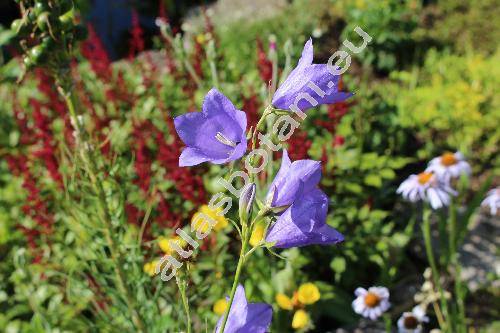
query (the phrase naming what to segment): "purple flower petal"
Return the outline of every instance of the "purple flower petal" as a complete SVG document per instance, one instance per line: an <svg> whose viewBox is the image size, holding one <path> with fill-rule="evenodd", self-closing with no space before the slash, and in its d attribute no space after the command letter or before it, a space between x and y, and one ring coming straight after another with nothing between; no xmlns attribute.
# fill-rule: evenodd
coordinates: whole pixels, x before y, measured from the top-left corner
<svg viewBox="0 0 500 333"><path fill-rule="evenodd" d="M246 299L244 288L240 285L238 285L225 328L223 333L264 333L267 331L272 319L272 309L270 305L263 303L248 303ZM224 315L219 320L216 327L216 332L219 333L221 328Z"/></svg>
<svg viewBox="0 0 500 333"><path fill-rule="evenodd" d="M241 158L246 151L247 140L246 139L246 114L236 109L229 99L215 89L211 89L207 94L203 103L202 112L196 112L185 114L174 119L175 128L183 142L191 149L181 155L179 163L180 166L187 166L194 165L208 161L217 164L226 163Z"/></svg>
<svg viewBox="0 0 500 333"><path fill-rule="evenodd" d="M340 242L345 239L338 231L326 224L326 218L328 207L328 198L320 189L314 189L295 201L293 205L286 210L278 219L276 223L270 228L266 237L266 241L274 244L275 247L280 248L298 247L315 244L328 245Z"/></svg>
<svg viewBox="0 0 500 333"><path fill-rule="evenodd" d="M272 104L277 108L287 110L295 101L298 96L303 93L308 94L316 101L318 105L327 104L331 104L345 100L353 94L338 92L338 83L340 79L340 75L335 75L330 72L327 64L312 64L313 56L313 49L311 38L306 43L303 50L301 59L299 61L297 66L289 75L286 80L282 83L273 96ZM309 101L302 98L296 106L302 111L313 107ZM308 86L311 82L322 90L325 94L324 96L318 95L313 89Z"/></svg>
<svg viewBox="0 0 500 333"><path fill-rule="evenodd" d="M269 304L261 303L249 303L248 306L248 310L246 318L246 322L238 331L238 333L263 333L268 332L269 327L271 322L273 313L272 308Z"/></svg>
<svg viewBox="0 0 500 333"><path fill-rule="evenodd" d="M272 206L275 207L283 206L292 204L297 197L302 193L307 192L315 188L321 179L321 167L320 162L312 160L302 160L290 162L287 151L284 149L283 154L282 164L275 178L271 184L268 196L273 195Z"/></svg>
<svg viewBox="0 0 500 333"><path fill-rule="evenodd" d="M189 166L193 166L210 160L209 156L208 158L200 149L197 148L187 147L181 152L181 154L179 158L179 165L180 167Z"/></svg>
<svg viewBox="0 0 500 333"><path fill-rule="evenodd" d="M202 113L196 112L191 112L174 118L174 125L179 136L183 142L187 145L196 145L196 136L193 134L200 130L203 125L206 121L206 119Z"/></svg>

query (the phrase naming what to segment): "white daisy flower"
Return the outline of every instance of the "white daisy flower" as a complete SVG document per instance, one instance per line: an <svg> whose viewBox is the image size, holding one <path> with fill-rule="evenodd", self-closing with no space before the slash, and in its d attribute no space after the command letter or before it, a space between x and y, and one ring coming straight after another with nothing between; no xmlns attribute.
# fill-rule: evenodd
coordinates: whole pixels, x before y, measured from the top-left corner
<svg viewBox="0 0 500 333"><path fill-rule="evenodd" d="M387 288L383 287L371 287L367 290L363 288L357 288L354 292L357 298L352 302L352 306L354 311L364 317L374 320L381 316L384 312L388 310L390 306L389 299L389 292Z"/></svg>
<svg viewBox="0 0 500 333"><path fill-rule="evenodd" d="M422 324L428 322L429 318L425 315L425 311L419 306L415 306L411 312L404 312L398 320L397 324L399 333L422 333Z"/></svg>
<svg viewBox="0 0 500 333"><path fill-rule="evenodd" d="M485 199L482 201L481 206L488 207L490 208L490 211L491 215L496 215L500 208L500 187L497 187L497 188L490 190L487 195Z"/></svg>
<svg viewBox="0 0 500 333"><path fill-rule="evenodd" d="M447 152L438 157L433 158L428 165L427 172L432 172L440 178L444 178L448 180L452 178L459 178L462 174L469 175L471 172L471 168L469 164L461 153L457 151L456 153Z"/></svg>
<svg viewBox="0 0 500 333"><path fill-rule="evenodd" d="M434 174L435 173L425 171L417 175L412 175L404 181L401 184L397 190L397 193L401 194L406 199L412 202L423 201L429 202L433 209L437 209L448 205L450 201L450 195L456 195L456 192L450 187L449 182L445 179L441 179Z"/></svg>

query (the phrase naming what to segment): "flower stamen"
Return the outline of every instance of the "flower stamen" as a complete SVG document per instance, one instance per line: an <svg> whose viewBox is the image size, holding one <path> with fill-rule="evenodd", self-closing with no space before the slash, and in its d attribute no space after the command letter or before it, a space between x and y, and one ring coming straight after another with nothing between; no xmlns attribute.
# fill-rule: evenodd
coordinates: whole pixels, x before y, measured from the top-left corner
<svg viewBox="0 0 500 333"><path fill-rule="evenodd" d="M215 137L217 140L223 144L234 148L235 147L237 146L237 143L231 140L224 136L221 132L217 132L216 136Z"/></svg>
<svg viewBox="0 0 500 333"><path fill-rule="evenodd" d="M448 153L444 153L441 157L441 164L445 166L451 166L457 164L457 159L453 153L452 153L446 152Z"/></svg>
<svg viewBox="0 0 500 333"><path fill-rule="evenodd" d="M407 329L415 329L417 328L419 323L417 319L413 316L411 315L404 318L404 327Z"/></svg>
<svg viewBox="0 0 500 333"><path fill-rule="evenodd" d="M370 292L369 292L365 295L364 302L365 300L365 305L370 308L374 308L374 307L378 306L381 301L380 297L374 293Z"/></svg>
<svg viewBox="0 0 500 333"><path fill-rule="evenodd" d="M433 173L429 172L423 172L419 174L418 175L418 181L421 185L425 185L427 183L432 179L433 175Z"/></svg>

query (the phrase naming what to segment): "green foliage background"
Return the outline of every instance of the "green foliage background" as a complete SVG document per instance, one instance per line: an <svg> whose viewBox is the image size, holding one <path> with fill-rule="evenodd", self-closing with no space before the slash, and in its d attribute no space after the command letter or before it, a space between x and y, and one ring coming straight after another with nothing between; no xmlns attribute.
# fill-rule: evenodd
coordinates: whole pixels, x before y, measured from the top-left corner
<svg viewBox="0 0 500 333"><path fill-rule="evenodd" d="M217 68L222 91L241 108L244 96L257 95L262 107L266 97L266 86L258 76L256 38L263 39L266 51L269 37L277 41L279 67L294 66L305 40L313 34L318 62L325 61L345 38L355 41L353 27L360 26L374 38L366 50L355 56L352 67L344 77L345 89L356 93L347 112L334 132L317 125L316 121L327 118L327 107L312 109L301 129L311 143L307 155L324 162L322 188L330 195L331 203L328 222L347 237L341 246L324 248L314 247L280 252L287 260L278 259L259 249L246 270L244 279L247 296L252 300L269 302L274 308L273 332L289 332L292 313L277 308L275 297L278 292L290 294L303 282L316 282L322 294L320 302L307 309L318 333L340 326L353 327L359 319L350 309L355 287L381 284L395 290L420 280L426 263L416 256L414 246L419 242L409 206L394 194L398 184L411 173L418 172L430 158L448 150L461 150L473 166L473 179L468 196L478 190L483 179L491 176L498 180L500 162L498 158L500 109L497 91L500 74L498 39L498 8L493 1L472 1L444 0L425 5L415 0L296 1L275 17L215 27L219 40ZM64 122L59 118L50 123L60 153L58 158L66 187L62 192L48 175L41 161L32 166L44 199L55 218L54 234L39 240L38 249L43 258L42 263L35 263L18 225L32 227L36 223L21 209L27 197L21 177L12 174L4 157L13 153L28 153L19 141L21 134L14 118L15 100L29 117L33 111L28 102L30 98L44 99L31 75L20 86L14 82L21 70L14 59L3 66L0 73L0 244L0 330L7 332L73 332L131 330L124 304L109 282L113 273L106 262L107 254L100 240L96 198L87 196L89 184L78 185L72 181L82 172L72 162L64 136ZM112 114L114 119L102 134L109 139L113 157L108 161L104 156L98 162L112 180L104 186L115 213L113 217L127 273L127 281L151 332L180 331L184 324L175 284L149 277L141 270L144 263L158 256L158 246L153 239L138 247L139 226L126 222L125 203L132 203L143 211L156 211L135 182L133 128L135 122L149 121L165 135L167 141L174 137L164 119L200 107L204 95L213 84L207 59L202 60L204 80L191 99L181 87L187 83L162 72L153 76L160 87L144 84L145 57L113 64L114 75L121 71L126 89L136 99L134 104L111 104L105 94L106 84L91 70L90 65L82 56L78 56L81 81L97 113ZM214 235L214 243L198 253L189 265L190 283L188 290L196 331L211 330L217 319L212 310L213 303L228 293L238 253L235 230L231 227ZM151 166L151 187L161 192L186 224L198 206L180 196L173 182L165 180L165 171L157 160ZM196 168L208 193L218 192L212 180L228 172L218 166ZM153 224L151 231L153 237L170 235L172 231ZM145 143L153 156L158 156L159 143L152 137ZM89 287L88 274L92 275L103 289L99 292ZM82 120L91 131L95 127L93 116L88 112ZM491 312L477 322L488 325L499 313ZM13 37L5 29L0 32L0 44L4 44ZM337 135L346 139L342 145L332 144ZM166 47L159 38L155 43L161 51ZM109 307L101 308L102 294ZM487 291L498 295L498 291L485 286ZM14 90L18 99L11 99Z"/></svg>

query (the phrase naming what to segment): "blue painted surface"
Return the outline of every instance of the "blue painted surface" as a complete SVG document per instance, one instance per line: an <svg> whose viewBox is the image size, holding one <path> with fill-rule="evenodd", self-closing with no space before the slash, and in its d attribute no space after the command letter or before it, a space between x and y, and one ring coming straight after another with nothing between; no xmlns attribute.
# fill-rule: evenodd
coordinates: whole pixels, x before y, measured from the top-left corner
<svg viewBox="0 0 500 333"><path fill-rule="evenodd" d="M124 47L123 43L128 43L127 37L131 28L132 12L133 7L131 1L127 0L93 0L91 9L87 17L87 21L92 24L107 50L111 58L115 59L119 57L118 50ZM139 18L142 28L148 30L156 30L154 22L155 18L140 16Z"/></svg>

